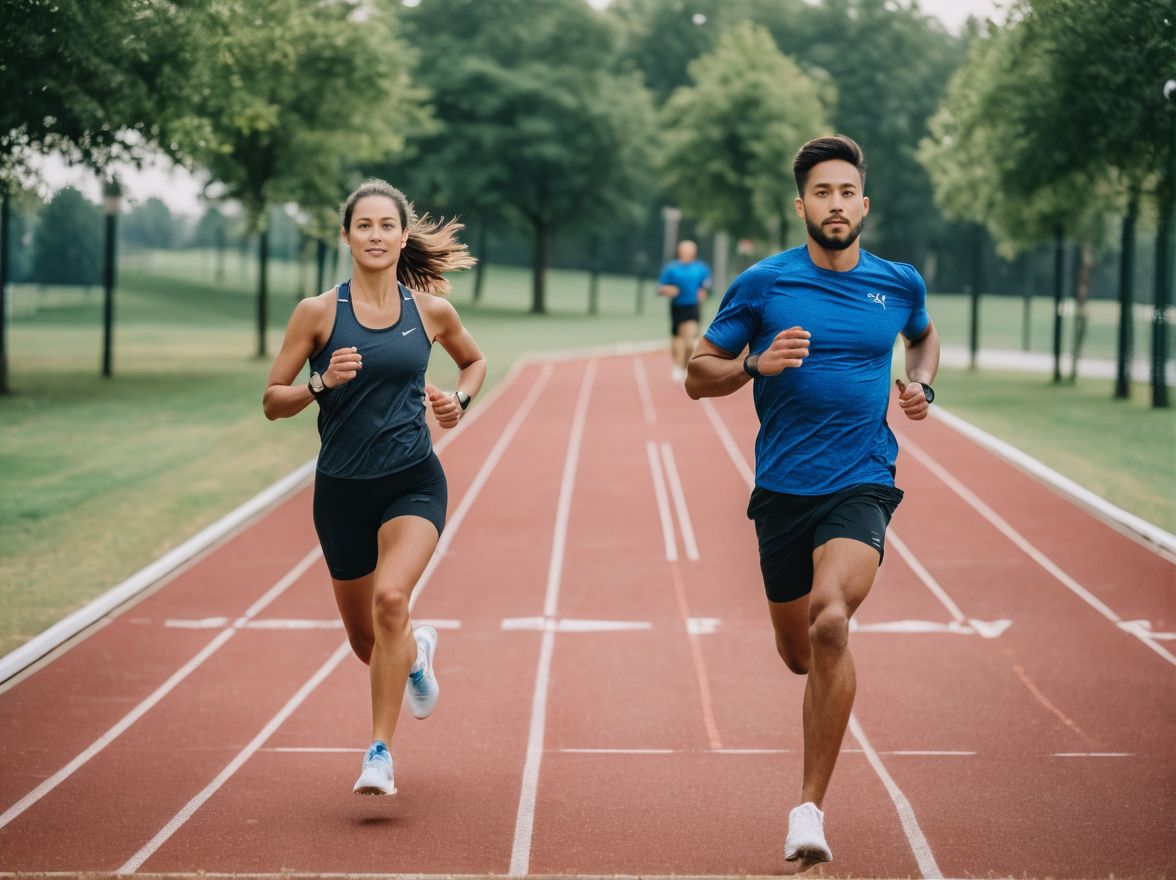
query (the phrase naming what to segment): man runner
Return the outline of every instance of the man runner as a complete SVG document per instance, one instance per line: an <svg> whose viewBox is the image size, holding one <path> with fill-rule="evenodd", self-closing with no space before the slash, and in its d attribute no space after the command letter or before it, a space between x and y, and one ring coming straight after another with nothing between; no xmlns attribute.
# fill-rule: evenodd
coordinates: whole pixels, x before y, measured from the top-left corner
<svg viewBox="0 0 1176 880"><path fill-rule="evenodd" d="M904 338L907 383L896 380L902 412L913 421L926 418L939 358L939 338L925 308L926 284L912 266L883 260L861 248L858 240L870 203L863 193L866 163L859 145L841 135L814 139L797 151L793 166L798 192L794 207L807 226L807 243L762 260L735 279L689 363L685 388L693 399L731 394L751 380L760 427L756 442L756 478L748 509L758 535L761 569L778 651L790 671L807 675L803 704L804 757L800 804L790 812L785 858L812 863L831 860L821 808L852 708L856 687L855 671L848 645L850 618L869 592L883 556L885 530L904 493L893 486L898 445L886 422L893 348L897 334Z"/></svg>

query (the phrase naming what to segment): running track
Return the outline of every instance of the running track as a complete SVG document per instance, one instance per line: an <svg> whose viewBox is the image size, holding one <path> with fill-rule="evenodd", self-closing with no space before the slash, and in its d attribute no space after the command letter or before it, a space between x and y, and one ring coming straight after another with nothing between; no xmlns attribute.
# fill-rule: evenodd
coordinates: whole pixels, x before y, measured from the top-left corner
<svg viewBox="0 0 1176 880"><path fill-rule="evenodd" d="M451 518L434 564L418 585L413 616L442 626L437 664L443 699L429 721L404 717L393 751L400 794L392 800L350 795L369 727L366 670L346 650L310 521L310 490L304 488L0 694L0 872L714 875L790 873L781 853L785 820L799 790L802 686L776 657L760 587L753 529L744 516L755 422L748 392L700 405L670 383L661 352L525 363L439 447L450 480ZM934 419L917 425L895 416L903 446L898 482L908 494L895 519L884 566L852 636L860 694L825 808L834 861L812 876L1157 877L1176 875L1176 617L1174 565L1105 525Z"/></svg>

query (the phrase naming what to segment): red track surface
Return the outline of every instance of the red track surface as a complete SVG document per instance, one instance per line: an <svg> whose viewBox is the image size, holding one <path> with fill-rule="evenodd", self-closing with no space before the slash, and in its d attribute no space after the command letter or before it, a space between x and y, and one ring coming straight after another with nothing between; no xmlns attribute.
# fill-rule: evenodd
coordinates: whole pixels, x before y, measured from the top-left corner
<svg viewBox="0 0 1176 880"><path fill-rule="evenodd" d="M444 550L418 598L413 617L460 623L442 631L437 666L444 695L434 716L422 724L406 715L393 747L399 796L359 799L349 792L369 730L366 669L345 650L320 556L309 519L310 490L301 491L0 696L0 871L505 874L773 874L793 871L781 856L786 817L800 789L800 680L775 655L759 579L753 530L744 515L755 422L749 394L699 405L670 383L664 354L527 365L442 451L452 503ZM1176 568L934 420L916 425L893 419L905 442L898 479L908 495L896 516L887 558L851 639L860 677L855 719L866 742L850 731L825 807L834 863L812 871L819 876L1164 877L1176 873L1176 667L1167 638L1143 639L1118 622L1146 620L1160 636L1176 629ZM923 620L939 632L892 632L875 626ZM323 621L316 629L268 622ZM676 472L687 522L675 501ZM716 421L736 439L724 446Z"/></svg>

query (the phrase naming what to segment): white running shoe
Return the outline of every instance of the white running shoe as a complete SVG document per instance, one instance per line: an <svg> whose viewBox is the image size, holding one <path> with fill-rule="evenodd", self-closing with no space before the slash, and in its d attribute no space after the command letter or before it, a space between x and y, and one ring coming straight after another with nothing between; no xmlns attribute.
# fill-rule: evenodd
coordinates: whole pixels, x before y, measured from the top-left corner
<svg viewBox="0 0 1176 880"><path fill-rule="evenodd" d="M364 795L378 795L391 796L396 794L396 789L394 784L392 759L385 743L378 739L367 750L362 766L361 773L352 789L354 793Z"/></svg>
<svg viewBox="0 0 1176 880"><path fill-rule="evenodd" d="M789 861L802 860L810 864L832 861L831 852L826 841L823 829L823 813L813 802L806 802L791 810L785 845L785 858Z"/></svg>
<svg viewBox="0 0 1176 880"><path fill-rule="evenodd" d="M410 710L417 719L427 718L435 708L439 695L439 686L433 668L433 658L438 638L437 630L433 626L425 624L415 628L414 633L417 646L417 658L414 664L407 683L407 693Z"/></svg>

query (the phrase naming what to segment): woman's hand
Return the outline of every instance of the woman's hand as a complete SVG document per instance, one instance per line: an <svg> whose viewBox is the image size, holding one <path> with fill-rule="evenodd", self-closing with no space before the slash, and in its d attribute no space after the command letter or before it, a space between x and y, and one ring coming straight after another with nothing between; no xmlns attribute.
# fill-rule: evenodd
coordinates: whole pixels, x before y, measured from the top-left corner
<svg viewBox="0 0 1176 880"><path fill-rule="evenodd" d="M329 365L322 377L325 385L328 389L334 389L354 379L362 366L362 357L355 346L338 349L332 353Z"/></svg>
<svg viewBox="0 0 1176 880"><path fill-rule="evenodd" d="M460 420L464 412L461 407L455 394L443 392L431 384L426 383L426 396L440 427L446 429L453 428Z"/></svg>

